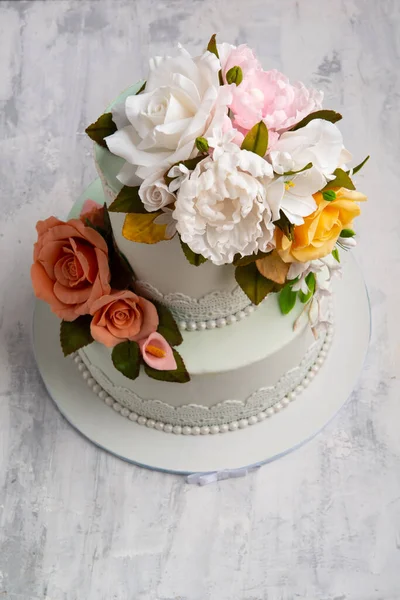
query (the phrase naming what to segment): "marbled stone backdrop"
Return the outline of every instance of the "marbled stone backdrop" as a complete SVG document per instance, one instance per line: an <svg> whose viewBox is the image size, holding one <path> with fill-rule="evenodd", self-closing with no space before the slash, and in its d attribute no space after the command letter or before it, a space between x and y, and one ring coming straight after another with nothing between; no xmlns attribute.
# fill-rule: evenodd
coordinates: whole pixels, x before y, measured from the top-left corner
<svg viewBox="0 0 400 600"><path fill-rule="evenodd" d="M395 0L135 0L0 1L0 329L0 598L12 600L330 600L398 600L400 596L400 393L399 374L400 216L399 183L400 163L400 4ZM115 95L145 73L148 56L167 51L178 42L199 51L215 30L223 40L253 45L266 66L275 66L291 76L323 88L328 106L343 112L342 131L357 161L370 152L373 159L357 180L370 198L358 223L361 243L355 253L363 267L372 302L373 333L366 366L352 400L322 433L301 449L247 477L200 488L186 485L181 478L135 468L87 444L62 418L46 394L32 357L30 328L33 298L28 278L35 221L50 214L65 215L75 199L95 176L90 143L83 131Z"/></svg>

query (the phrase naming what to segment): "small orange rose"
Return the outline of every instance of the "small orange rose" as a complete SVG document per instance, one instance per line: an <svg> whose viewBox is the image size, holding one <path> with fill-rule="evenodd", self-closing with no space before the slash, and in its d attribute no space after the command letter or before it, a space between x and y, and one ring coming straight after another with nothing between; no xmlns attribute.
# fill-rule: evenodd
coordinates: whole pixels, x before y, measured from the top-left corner
<svg viewBox="0 0 400 600"><path fill-rule="evenodd" d="M149 301L137 295L131 291L126 290L124 291L113 291L109 294L102 297L93 303L91 310L93 317L91 324L91 333L93 338L100 343L110 348L124 341L138 341L149 337L152 333L156 332L159 322L158 314L154 305Z"/></svg>
<svg viewBox="0 0 400 600"><path fill-rule="evenodd" d="M306 262L321 258L331 253L342 230L348 228L352 228L352 220L360 214L358 202L366 200L366 196L359 192L348 190L344 188L335 189L336 197L333 201L324 200L321 191L313 195L318 207L312 214L304 218L304 223L294 228L293 240L289 240L280 230L276 229L276 246L280 256L286 262Z"/></svg>
<svg viewBox="0 0 400 600"><path fill-rule="evenodd" d="M34 246L34 263L31 268L31 278L35 295L49 304L53 312L59 317L67 321L72 321L81 315L88 314L94 301L105 294L110 293L110 274L108 262L108 251L106 242L100 234L90 227L85 226L80 219L73 219L67 222L61 221L54 217L50 217L46 220L37 222L38 239Z"/></svg>

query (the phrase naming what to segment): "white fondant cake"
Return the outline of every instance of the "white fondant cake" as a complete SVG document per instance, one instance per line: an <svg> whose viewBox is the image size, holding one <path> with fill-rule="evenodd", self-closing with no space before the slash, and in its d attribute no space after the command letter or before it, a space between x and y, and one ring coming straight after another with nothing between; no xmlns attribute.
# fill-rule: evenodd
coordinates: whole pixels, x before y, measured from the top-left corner
<svg viewBox="0 0 400 600"><path fill-rule="evenodd" d="M148 77L122 93L86 131L95 143L95 163L102 183L66 223L52 217L38 223L31 278L37 297L48 302L61 321L60 340L64 355L72 355L87 382L106 403L134 422L168 432L188 434L219 433L255 424L289 404L309 383L325 359L333 333L329 298L332 277L340 268L340 250L355 246L353 220L360 213L359 202L367 198L356 190L351 178L368 159L352 170L345 164L351 159L336 123L342 115L322 107L323 93L290 81L276 70L264 71L250 47L216 43L213 35L203 55L193 57L181 47L177 56L152 58Z"/></svg>

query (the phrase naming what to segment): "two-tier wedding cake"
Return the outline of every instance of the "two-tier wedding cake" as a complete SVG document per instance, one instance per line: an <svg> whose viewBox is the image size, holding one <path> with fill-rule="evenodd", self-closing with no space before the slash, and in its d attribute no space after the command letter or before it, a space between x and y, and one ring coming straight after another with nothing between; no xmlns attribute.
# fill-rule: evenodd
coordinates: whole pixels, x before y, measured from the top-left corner
<svg viewBox="0 0 400 600"><path fill-rule="evenodd" d="M147 78L124 91L86 132L95 141L95 159L104 192L104 206L87 199L78 218L62 221L54 217L38 222L32 276L34 291L61 320L60 339L64 355L72 355L81 374L103 402L135 423L166 432L189 435L221 433L247 427L272 416L293 401L319 372L332 340L331 278L340 272L340 252L355 245L353 222L366 196L356 191L352 178L366 160L353 169L347 166L351 159L336 123L342 115L322 107L323 93L292 82L275 69L265 71L249 47L217 43L213 35L205 52L194 58L181 47L171 56L152 58Z"/></svg>

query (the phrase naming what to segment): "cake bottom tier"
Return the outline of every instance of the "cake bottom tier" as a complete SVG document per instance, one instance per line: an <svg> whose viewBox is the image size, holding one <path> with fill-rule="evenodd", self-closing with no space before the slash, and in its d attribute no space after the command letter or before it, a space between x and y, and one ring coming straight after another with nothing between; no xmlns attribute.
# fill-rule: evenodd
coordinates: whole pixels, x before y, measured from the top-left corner
<svg viewBox="0 0 400 600"><path fill-rule="evenodd" d="M134 381L127 379L113 367L109 349L96 343L80 350L74 359L88 384L105 402L125 417L140 424L166 432L189 434L201 434L231 431L254 424L278 412L296 398L317 374L327 354L333 335L333 327L320 331L316 340L308 324L285 339L285 331L271 330L270 335L265 342L266 355L261 358L258 346L262 347L262 335L266 334L265 327L260 336L260 322L263 318L263 306L257 312L239 326L211 332L193 332L185 334L185 340L180 349L191 376L191 381L185 384L169 383L151 379L143 373ZM225 356L229 349L236 348L239 337L244 344L238 356ZM275 338L275 345L270 341Z"/></svg>

